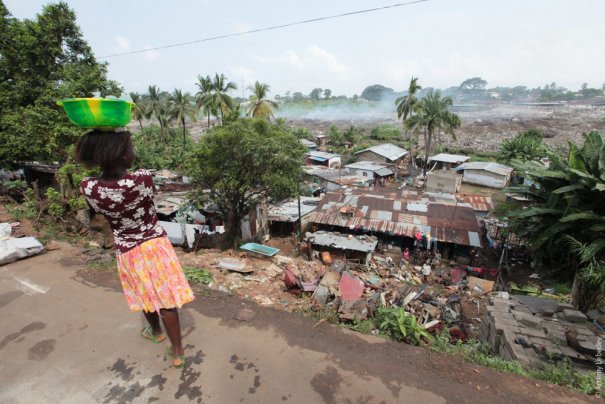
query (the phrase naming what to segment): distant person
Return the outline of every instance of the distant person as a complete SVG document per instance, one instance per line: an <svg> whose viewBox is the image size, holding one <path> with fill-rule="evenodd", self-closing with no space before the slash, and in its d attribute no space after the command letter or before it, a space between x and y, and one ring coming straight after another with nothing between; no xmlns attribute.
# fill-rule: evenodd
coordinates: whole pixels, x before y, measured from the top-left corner
<svg viewBox="0 0 605 404"><path fill-rule="evenodd" d="M172 365L178 369L186 365L182 342L178 308L194 299L193 293L184 275L175 252L163 228L159 225L153 200L154 188L151 174L147 170L128 171L135 157L130 133L126 131L118 132L103 132L94 130L80 138L76 146L76 159L88 168L100 167L102 171L101 177L87 177L81 183L81 191L92 210L107 217L114 235L118 272L128 306L133 312L142 311L149 325L140 332L142 337L158 344L166 339L160 325L161 318L171 343L167 353L172 359Z"/></svg>
<svg viewBox="0 0 605 404"><path fill-rule="evenodd" d="M422 272L424 284L428 282L428 277L430 276L431 272L431 266L428 260L423 264L422 268Z"/></svg>

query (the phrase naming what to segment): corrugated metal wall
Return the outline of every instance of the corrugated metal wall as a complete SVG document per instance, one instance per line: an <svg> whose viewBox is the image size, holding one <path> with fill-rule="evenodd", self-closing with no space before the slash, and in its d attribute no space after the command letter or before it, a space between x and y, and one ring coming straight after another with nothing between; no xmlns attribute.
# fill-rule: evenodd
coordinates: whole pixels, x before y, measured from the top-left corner
<svg viewBox="0 0 605 404"><path fill-rule="evenodd" d="M468 169L464 171L463 182L492 188L496 188L501 189L507 186L507 177L493 173L483 170L476 170Z"/></svg>

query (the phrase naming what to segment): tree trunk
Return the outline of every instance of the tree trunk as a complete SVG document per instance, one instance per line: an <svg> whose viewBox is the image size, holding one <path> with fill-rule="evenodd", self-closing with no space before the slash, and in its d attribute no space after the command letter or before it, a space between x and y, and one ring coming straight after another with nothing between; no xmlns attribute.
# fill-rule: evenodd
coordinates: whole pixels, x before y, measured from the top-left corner
<svg viewBox="0 0 605 404"><path fill-rule="evenodd" d="M225 241L226 246L231 246L235 250L237 250L238 241L241 237L241 219L235 209L231 208L227 214L226 223L226 230L227 232Z"/></svg>
<svg viewBox="0 0 605 404"><path fill-rule="evenodd" d="M577 308L578 307L580 303L580 299L582 291L582 283L577 273L574 277L574 280L572 285L571 298L570 304L573 306Z"/></svg>
<svg viewBox="0 0 605 404"><path fill-rule="evenodd" d="M208 109L207 116L208 129L209 127L210 129L210 109Z"/></svg>
<svg viewBox="0 0 605 404"><path fill-rule="evenodd" d="M186 131L185 120L183 116L181 119L181 120L183 128L183 148L185 148L186 142Z"/></svg>
<svg viewBox="0 0 605 404"><path fill-rule="evenodd" d="M141 133L143 129L142 120L140 117L138 120L140 127Z"/></svg>
<svg viewBox="0 0 605 404"><path fill-rule="evenodd" d="M430 147L431 146L432 134L430 130L428 130L425 134L425 155L424 162L423 175L426 176L426 174L428 166L429 153Z"/></svg>

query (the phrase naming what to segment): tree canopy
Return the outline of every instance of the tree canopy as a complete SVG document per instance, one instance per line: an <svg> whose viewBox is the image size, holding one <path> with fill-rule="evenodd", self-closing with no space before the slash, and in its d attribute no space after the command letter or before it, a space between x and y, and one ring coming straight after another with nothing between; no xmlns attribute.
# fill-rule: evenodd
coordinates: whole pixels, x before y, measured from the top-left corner
<svg viewBox="0 0 605 404"><path fill-rule="evenodd" d="M90 47L83 38L74 13L65 2L46 5L34 19L19 20L12 16L2 2L0 3L0 165L36 160L43 161L65 161L68 148L83 131L71 125L62 109L55 104L60 99L74 97L90 97L97 91L103 96L108 95L121 96L121 90L117 83L107 79L106 64L97 62Z"/></svg>
<svg viewBox="0 0 605 404"><path fill-rule="evenodd" d="M370 101L380 101L386 98L394 98L394 90L379 84L374 84L376 85L371 85L365 88L362 93L360 97Z"/></svg>
<svg viewBox="0 0 605 404"><path fill-rule="evenodd" d="M542 257L546 264L563 267L572 276L577 275L572 302L585 310L602 303L605 292L605 143L602 136L596 131L584 135L584 144L581 148L571 143L567 161L553 152L548 152L550 163L549 167L534 161L513 160L512 164L518 171L531 178L537 185L530 188L514 189L530 196L534 202L532 207L512 212L511 217L515 233L529 241L538 257Z"/></svg>
<svg viewBox="0 0 605 404"><path fill-rule="evenodd" d="M543 141L544 134L540 131L535 129L531 129L527 131L519 134L513 139L503 141L500 147L500 152L499 161L506 163L514 159L525 161L536 160L543 157L547 157L547 149Z"/></svg>
<svg viewBox="0 0 605 404"><path fill-rule="evenodd" d="M189 164L188 171L198 192L193 198L200 204L211 201L217 204L226 219L227 240L236 241L240 234L240 222L250 211L254 207L264 199L279 200L295 195L297 187L297 179L301 172L301 164L306 150L294 136L278 125L273 125L264 119L239 119L211 129L195 147Z"/></svg>

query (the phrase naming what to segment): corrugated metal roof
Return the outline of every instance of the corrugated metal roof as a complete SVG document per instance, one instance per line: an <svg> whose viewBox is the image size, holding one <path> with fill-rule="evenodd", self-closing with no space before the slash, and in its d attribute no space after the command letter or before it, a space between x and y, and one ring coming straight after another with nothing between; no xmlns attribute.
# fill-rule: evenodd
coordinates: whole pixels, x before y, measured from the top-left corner
<svg viewBox="0 0 605 404"><path fill-rule="evenodd" d="M456 196L458 200L465 203L469 203L475 211L486 212L493 210L494 208L493 202L491 197L487 196L473 195L457 194Z"/></svg>
<svg viewBox="0 0 605 404"><path fill-rule="evenodd" d="M281 222L296 222L298 219L298 201L296 198L292 198L277 204L273 204L268 207L267 217L270 222L276 221ZM321 198L307 197L301 196L301 216L306 216L315 210Z"/></svg>
<svg viewBox="0 0 605 404"><path fill-rule="evenodd" d="M393 175L394 173L391 169L387 168L384 168L374 171L376 175L382 176L386 176Z"/></svg>
<svg viewBox="0 0 605 404"><path fill-rule="evenodd" d="M368 194L358 190L351 190L357 198L348 198L352 195L337 193L327 193L320 203L317 210L310 215L309 220L315 223L331 225L351 229L359 229L409 237L413 237L415 231L430 232L432 236L442 241L464 245L475 246L476 242L472 233L479 234L480 230L473 209L469 206L465 206L458 204L445 204L431 201L431 197L424 194L407 192L395 192ZM422 202L426 204L426 212L411 211L407 210L403 213L393 211L396 199L407 205L408 202ZM375 213L376 211L393 212L390 220L379 220L385 213ZM340 213L342 207L349 207L351 212L347 214Z"/></svg>
<svg viewBox="0 0 605 404"><path fill-rule="evenodd" d="M359 162L352 163L344 166L345 168L357 170L373 171L374 172L387 168L389 167L386 165L369 161L357 161Z"/></svg>
<svg viewBox="0 0 605 404"><path fill-rule="evenodd" d="M470 158L467 156L462 155L458 155L443 153L441 153L435 156L431 157L430 157L429 161L433 161L451 163L461 163L466 161Z"/></svg>
<svg viewBox="0 0 605 404"><path fill-rule="evenodd" d="M339 249L354 250L364 252L370 252L374 251L378 242L374 237L360 236L353 236L345 235L338 233L322 231L319 231L312 234L311 243L317 245Z"/></svg>
<svg viewBox="0 0 605 404"><path fill-rule="evenodd" d="M320 178L324 180L338 184L343 186L350 185L364 186L368 184L371 178L360 176L356 174L353 174L343 169L337 169L320 166L304 166L303 170L306 174Z"/></svg>
<svg viewBox="0 0 605 404"><path fill-rule="evenodd" d="M339 154L336 154L318 151L309 151L307 154L311 157L318 157L326 159L337 158L341 157L340 156Z"/></svg>
<svg viewBox="0 0 605 404"><path fill-rule="evenodd" d="M306 139L299 139L300 143L305 146L308 147L316 147L316 146L315 142L310 141Z"/></svg>
<svg viewBox="0 0 605 404"><path fill-rule="evenodd" d="M499 163L493 162L468 162L461 165L456 168L458 170L483 170L491 172L497 174L506 176L513 172L513 168Z"/></svg>
<svg viewBox="0 0 605 404"><path fill-rule="evenodd" d="M368 148L355 153L357 154L369 151L373 152L388 159L393 161L398 159L408 154L407 150L393 144L389 143L385 143Z"/></svg>

